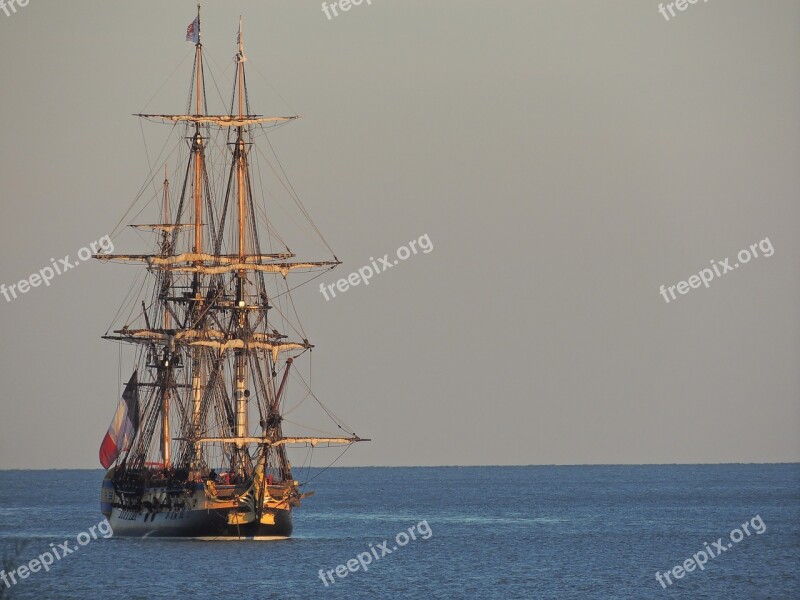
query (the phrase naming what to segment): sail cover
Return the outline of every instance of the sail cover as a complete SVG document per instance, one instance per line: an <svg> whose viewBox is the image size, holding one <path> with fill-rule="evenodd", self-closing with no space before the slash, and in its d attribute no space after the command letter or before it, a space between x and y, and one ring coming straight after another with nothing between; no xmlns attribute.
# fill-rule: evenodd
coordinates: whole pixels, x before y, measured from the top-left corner
<svg viewBox="0 0 800 600"><path fill-rule="evenodd" d="M138 429L139 421L138 390L137 374L135 370L126 386L109 429L101 445L99 456L103 468L108 469L115 461L120 454L129 447Z"/></svg>

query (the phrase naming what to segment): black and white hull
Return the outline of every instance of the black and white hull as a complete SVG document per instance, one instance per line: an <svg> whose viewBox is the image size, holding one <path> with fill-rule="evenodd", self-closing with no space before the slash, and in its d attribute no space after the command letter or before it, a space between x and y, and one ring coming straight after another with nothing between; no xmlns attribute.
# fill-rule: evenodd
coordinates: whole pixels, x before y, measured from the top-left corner
<svg viewBox="0 0 800 600"><path fill-rule="evenodd" d="M236 509L186 509L164 512L131 511L115 508L111 513L109 521L115 536L130 537L162 537L208 539L249 539L260 540L289 538L292 532L292 518L290 510L277 510L272 513L275 519L268 519L273 523L263 523L261 519L256 519L249 523L230 524L230 515Z"/></svg>
<svg viewBox="0 0 800 600"><path fill-rule="evenodd" d="M259 503L250 490L237 489L233 486L216 486L210 483L187 484L183 487L162 487L148 488L132 493L115 488L111 478L105 478L101 492L101 510L108 519L115 536L130 537L177 537L211 539L267 539L288 538L292 532L292 507L300 502L277 499L270 494L286 493L287 486L264 486Z"/></svg>

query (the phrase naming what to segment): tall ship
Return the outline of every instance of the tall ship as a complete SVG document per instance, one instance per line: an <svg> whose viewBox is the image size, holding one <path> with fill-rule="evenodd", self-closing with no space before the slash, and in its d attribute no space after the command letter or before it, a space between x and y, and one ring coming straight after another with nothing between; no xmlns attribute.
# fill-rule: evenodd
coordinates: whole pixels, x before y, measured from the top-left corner
<svg viewBox="0 0 800 600"><path fill-rule="evenodd" d="M117 536L153 536L240 539L286 538L292 534L292 511L310 494L294 475L287 451L293 447L342 447L364 441L338 419L315 395L301 369L309 362L313 346L306 337L292 299L292 290L340 264L300 201L277 158L266 161L315 234L331 255L327 260L304 261L291 252L270 218L269 194L256 191L262 175L253 168L259 157L267 158L257 143L267 143L270 130L292 121L298 116L272 117L253 113L248 98L242 25L240 17L230 104L223 111L208 111L204 54L201 38L201 5L185 36L195 47L186 114L138 114L140 118L171 125L179 192L173 195L165 165L163 188L155 188L149 205L158 217L153 224L130 224L152 240L150 254L96 254L97 260L139 264L137 280L104 339L119 343L133 358L133 367L100 450L100 462L107 471L101 487L101 509ZM285 414L304 402L312 403L331 427L287 436ZM145 190L161 172L161 166L153 167Z"/></svg>

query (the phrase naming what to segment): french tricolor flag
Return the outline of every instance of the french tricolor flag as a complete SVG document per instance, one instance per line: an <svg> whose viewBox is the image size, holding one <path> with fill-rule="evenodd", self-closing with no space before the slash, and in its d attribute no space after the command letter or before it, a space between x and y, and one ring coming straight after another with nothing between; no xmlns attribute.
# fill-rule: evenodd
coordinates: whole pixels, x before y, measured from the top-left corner
<svg viewBox="0 0 800 600"><path fill-rule="evenodd" d="M139 410L137 373L135 370L126 386L112 422L100 448L99 457L103 468L108 469L122 452L128 449L138 429L139 423Z"/></svg>

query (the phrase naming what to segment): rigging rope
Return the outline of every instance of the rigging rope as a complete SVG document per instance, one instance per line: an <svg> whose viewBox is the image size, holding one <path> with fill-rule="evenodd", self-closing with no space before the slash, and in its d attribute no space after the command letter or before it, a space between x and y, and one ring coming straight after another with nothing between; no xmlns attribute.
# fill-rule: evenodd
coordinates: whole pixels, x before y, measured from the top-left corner
<svg viewBox="0 0 800 600"><path fill-rule="evenodd" d="M326 471L332 467L352 446L352 444L348 444L343 450L336 459L323 469L313 477L300 484L299 487L304 487L312 481L321 475Z"/></svg>

